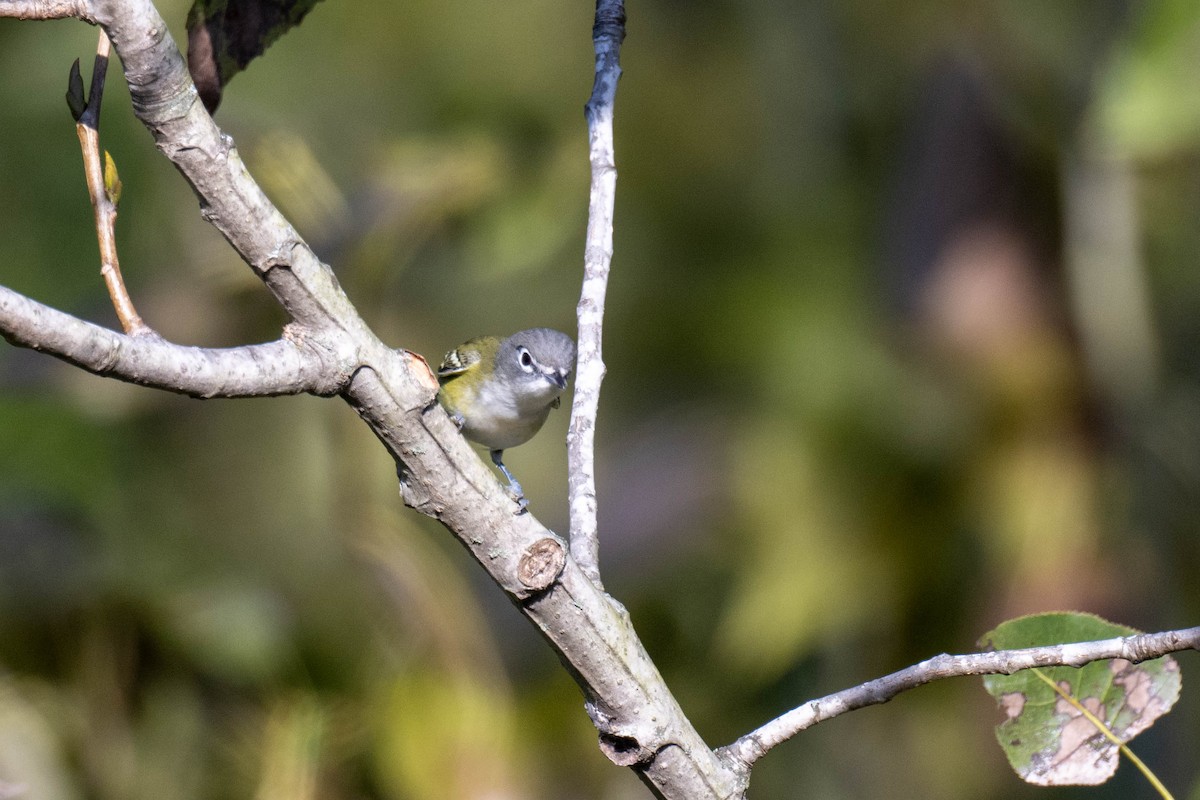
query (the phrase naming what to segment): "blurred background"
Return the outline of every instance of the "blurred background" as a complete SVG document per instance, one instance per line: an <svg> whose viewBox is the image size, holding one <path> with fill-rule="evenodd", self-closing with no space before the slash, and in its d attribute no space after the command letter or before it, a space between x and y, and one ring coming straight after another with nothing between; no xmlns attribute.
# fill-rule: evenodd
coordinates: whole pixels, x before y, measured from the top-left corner
<svg viewBox="0 0 1200 800"><path fill-rule="evenodd" d="M944 651L965 652L1002 619L1034 611L1080 608L1147 631L1192 626L1200 619L1200 271L1200 4L1186 0L684 2L633 3L617 105L618 199L598 452L604 576L703 737L720 746L789 708ZM0 796L57 799L643 798L647 790L600 754L579 693L554 656L444 530L402 507L389 459L345 404L311 397L201 402L92 377L47 357L0 344ZM248 166L325 260L383 340L436 358L463 339L542 325L574 331L589 173L582 108L592 84L591 3L414 0L400 5L326 2L229 85L216 119L235 139ZM96 31L80 22L0 22L0 282L60 308L115 327L102 282L75 132L63 99L70 61L81 56L88 77ZM943 682L817 727L770 753L753 772L753 798L1153 798L1152 789L1127 765L1102 789L1042 789L1022 785L993 741L1000 714L977 680ZM218 346L275 339L285 317L201 216L193 195L132 116L119 69L110 70L101 135L125 182L117 234L125 276L145 320L177 343ZM1179 798L1200 798L1200 696L1187 682L1180 706L1133 745ZM533 441L507 455L541 521L566 531L565 410ZM187 3L158 4L180 42Z"/></svg>

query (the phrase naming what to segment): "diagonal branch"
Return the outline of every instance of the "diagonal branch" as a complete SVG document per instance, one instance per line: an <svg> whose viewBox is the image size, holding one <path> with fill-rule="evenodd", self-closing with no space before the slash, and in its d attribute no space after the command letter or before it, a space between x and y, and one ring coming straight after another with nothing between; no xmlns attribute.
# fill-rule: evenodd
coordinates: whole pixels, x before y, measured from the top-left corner
<svg viewBox="0 0 1200 800"><path fill-rule="evenodd" d="M886 703L900 693L943 678L991 674L1008 674L1034 667L1061 666L1080 667L1095 661L1118 658L1137 663L1187 649L1200 649L1200 626L1189 629L1152 633L1095 641L961 655L942 654L894 673L806 703L771 721L720 751L748 768L774 747L807 728L847 712L872 705Z"/></svg>
<svg viewBox="0 0 1200 800"><path fill-rule="evenodd" d="M0 334L12 344L46 352L95 374L200 398L268 396L307 393L322 395L337 394L349 377L351 360L315 342L286 337L272 343L217 349L182 346L165 341L155 334L125 335L93 324L44 305L0 285Z"/></svg>
<svg viewBox="0 0 1200 800"><path fill-rule="evenodd" d="M600 587L598 529L594 458L595 430L601 385L606 371L602 358L602 327L607 285L613 250L613 227L616 181L613 124L615 96L620 73L619 53L625 34L624 0L597 0L593 37L596 56L593 92L585 108L588 125L592 174L586 244L584 277L577 311L579 331L578 360L568 441L571 553L586 575Z"/></svg>

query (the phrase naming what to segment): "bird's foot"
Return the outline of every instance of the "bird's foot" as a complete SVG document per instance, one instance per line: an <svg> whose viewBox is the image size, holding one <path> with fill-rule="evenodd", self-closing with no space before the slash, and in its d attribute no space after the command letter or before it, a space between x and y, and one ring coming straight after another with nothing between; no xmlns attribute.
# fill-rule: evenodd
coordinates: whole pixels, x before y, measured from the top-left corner
<svg viewBox="0 0 1200 800"><path fill-rule="evenodd" d="M508 491L517 503L518 507L516 515L522 514L528 512L528 501L525 496L522 487L508 468L502 462L502 451L498 450L491 450L491 457L494 463L500 470L508 481Z"/></svg>

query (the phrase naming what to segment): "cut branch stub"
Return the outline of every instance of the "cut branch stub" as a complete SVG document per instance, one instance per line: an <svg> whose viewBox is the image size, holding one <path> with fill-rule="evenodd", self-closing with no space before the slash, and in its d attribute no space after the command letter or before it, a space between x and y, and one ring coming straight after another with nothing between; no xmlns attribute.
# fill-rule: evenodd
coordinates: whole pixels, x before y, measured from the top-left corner
<svg viewBox="0 0 1200 800"><path fill-rule="evenodd" d="M518 567L518 580L532 592L541 592L550 587L561 573L565 565L566 553L562 542L554 538L546 537L529 546L522 554Z"/></svg>

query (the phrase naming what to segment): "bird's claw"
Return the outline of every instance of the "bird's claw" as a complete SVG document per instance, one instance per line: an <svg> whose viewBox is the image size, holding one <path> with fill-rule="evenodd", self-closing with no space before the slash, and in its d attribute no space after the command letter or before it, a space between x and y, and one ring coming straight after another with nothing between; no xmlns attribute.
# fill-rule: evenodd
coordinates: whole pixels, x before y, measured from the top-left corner
<svg viewBox="0 0 1200 800"><path fill-rule="evenodd" d="M502 467L509 480L508 490L510 494L517 503L518 508L514 515L518 516L528 511L528 501L523 492L521 485Z"/></svg>
<svg viewBox="0 0 1200 800"><path fill-rule="evenodd" d="M527 512L528 508L528 502L524 495L523 489L512 473L502 462L502 451L498 450L492 450L491 455L493 462L503 474L508 481L508 490L518 505L518 509L515 515L519 515Z"/></svg>

